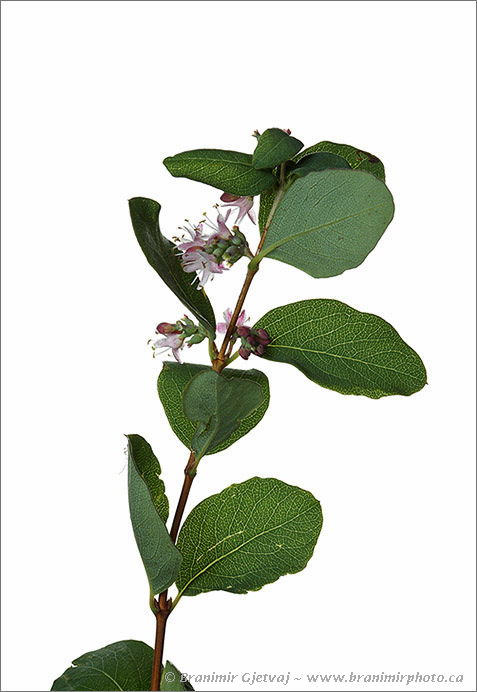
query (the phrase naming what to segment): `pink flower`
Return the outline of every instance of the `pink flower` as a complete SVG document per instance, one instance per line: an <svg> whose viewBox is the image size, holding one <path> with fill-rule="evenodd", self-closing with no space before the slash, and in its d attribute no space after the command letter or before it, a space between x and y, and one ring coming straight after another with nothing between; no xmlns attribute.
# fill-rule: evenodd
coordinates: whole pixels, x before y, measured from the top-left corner
<svg viewBox="0 0 477 692"><path fill-rule="evenodd" d="M194 250L200 248L204 248L206 245L207 237L203 233L203 223L199 223L196 227L192 226L188 221L189 226L183 226L182 229L186 231L191 237L191 241L187 241L179 244L178 247L184 253L190 250Z"/></svg>
<svg viewBox="0 0 477 692"><path fill-rule="evenodd" d="M255 213L252 208L253 206L253 197L250 196L246 197L241 197L229 194L224 192L220 198L225 203L221 206L238 207L239 212L235 223L239 224L243 218L247 215L254 224L256 223L256 218Z"/></svg>
<svg viewBox="0 0 477 692"><path fill-rule="evenodd" d="M205 222L214 232L208 237L207 241L207 245L209 246L222 239L224 240L228 240L233 236L232 232L228 228L226 224L231 212L230 208L226 213L225 218L219 211L216 224L210 221L207 217Z"/></svg>
<svg viewBox="0 0 477 692"><path fill-rule="evenodd" d="M198 290L203 287L211 275L216 274L221 274L225 269L224 265L217 260L213 253L213 246L221 240L228 240L234 236L225 224L231 212L229 209L225 217L219 213L217 219L217 223L213 224L208 218L196 226L189 225L182 228L190 235L191 240L183 242L178 245L178 249L182 252L181 262L183 270L188 273L197 273L199 280ZM214 231L209 237L204 234L204 223Z"/></svg>
<svg viewBox="0 0 477 692"><path fill-rule="evenodd" d="M202 288L212 274L221 274L224 269L223 265L219 264L214 256L201 249L195 248L185 251L181 259L181 262L183 270L188 273L193 273L197 272L199 280L198 290Z"/></svg>
<svg viewBox="0 0 477 692"><path fill-rule="evenodd" d="M154 351L154 357L156 350L161 349L161 352L171 348L173 354L176 361L180 363L182 362L180 356L179 350L183 348L184 342L184 335L176 333L169 333L165 338L159 339L152 344L152 347Z"/></svg>
<svg viewBox="0 0 477 692"><path fill-rule="evenodd" d="M219 323L217 325L217 331L220 333L226 333L227 330L232 318L232 311L228 308L223 314L225 322ZM236 328L243 326L244 322L249 319L246 316L245 309L240 314L237 320L236 324Z"/></svg>

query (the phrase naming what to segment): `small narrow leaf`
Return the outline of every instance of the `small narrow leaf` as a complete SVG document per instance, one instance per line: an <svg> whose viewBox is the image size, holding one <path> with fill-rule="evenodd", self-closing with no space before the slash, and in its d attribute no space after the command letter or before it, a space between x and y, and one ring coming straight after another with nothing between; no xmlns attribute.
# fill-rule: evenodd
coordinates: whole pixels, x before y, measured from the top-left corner
<svg viewBox="0 0 477 692"><path fill-rule="evenodd" d="M242 421L260 406L264 399L262 389L258 383L252 380L232 377L226 378L212 370L208 370L199 373L192 378L185 388L183 396L183 410L188 419L198 425L191 441L191 447L197 461L210 450L222 444L229 439L232 434L238 430Z"/></svg>
<svg viewBox="0 0 477 692"><path fill-rule="evenodd" d="M352 168L345 158L328 152L318 152L320 153L311 154L300 159L298 163L294 164L290 171L290 176L303 177L309 173L315 171L320 171L328 169L334 169L343 168L347 169Z"/></svg>
<svg viewBox="0 0 477 692"><path fill-rule="evenodd" d="M196 374L212 370L209 366L188 363L180 364L172 362L165 362L157 381L158 393L165 412L172 429L179 439L187 448L191 449L193 437L198 424L193 422L185 415L182 404L182 399L185 388ZM223 442L208 449L206 454L213 454L224 450L245 435L257 425L263 417L268 407L270 398L269 381L265 374L256 369L242 370L227 368L220 375L226 379L231 380L245 379L251 380L260 386L263 399L261 404L242 420L237 429Z"/></svg>
<svg viewBox="0 0 477 692"><path fill-rule="evenodd" d="M253 166L257 169L271 169L284 162L290 159L302 149L303 143L299 140L291 136L283 130L278 128L269 128L261 135L259 139L253 155Z"/></svg>
<svg viewBox="0 0 477 692"><path fill-rule="evenodd" d="M133 640L124 640L109 645L97 650L86 653L73 661L73 666L67 669L53 684L51 690L90 690L94 691L125 690L135 690L142 691L151 689L152 668L154 651L151 647L142 642ZM179 687L170 689L184 689Z"/></svg>
<svg viewBox="0 0 477 692"><path fill-rule="evenodd" d="M317 278L334 276L359 265L374 248L392 219L395 210L391 194L383 182L366 172L342 169L313 172L293 183L285 194L272 219L261 253L257 256L256 261L269 257L292 265Z"/></svg>
<svg viewBox="0 0 477 692"><path fill-rule="evenodd" d="M305 157L311 154L324 151L338 155L346 159L352 168L370 172L383 181L385 181L385 173L384 166L379 158L370 153L349 145L335 143L327 141L323 141L304 150L293 160L300 161Z"/></svg>
<svg viewBox="0 0 477 692"><path fill-rule="evenodd" d="M320 504L311 493L272 478L264 479L256 477L242 483L233 485L221 492L206 499L193 509L185 521L178 538L178 544L185 557L176 583L181 595L192 596L217 589L241 594L258 589L284 575L299 572L305 567L311 557L322 526L322 516Z"/></svg>
<svg viewBox="0 0 477 692"><path fill-rule="evenodd" d="M420 390L426 383L426 370L420 358L414 350L404 342L394 328L383 319L374 315L360 312L336 300L323 299L300 301L273 309L258 321L254 328L264 328L272 340L265 349L264 358L293 365L313 381L324 387L346 394L364 395L374 399L390 395L410 395Z"/></svg>
<svg viewBox="0 0 477 692"><path fill-rule="evenodd" d="M258 170L252 166L252 155L239 152L213 149L201 149L183 152L171 157L166 158L163 163L171 174L175 177L183 177L210 185L231 194L241 196L253 196L272 186L277 181L271 172Z"/></svg>
<svg viewBox="0 0 477 692"><path fill-rule="evenodd" d="M173 583L178 573L183 558L173 543L165 526L163 517L167 515L165 511L165 502L161 495L162 481L159 480L160 466L146 441L138 435L129 435L128 440L128 483L130 516L137 545L148 577L151 595L159 594ZM139 460L135 460L138 453Z"/></svg>
<svg viewBox="0 0 477 692"><path fill-rule="evenodd" d="M149 263L155 270L170 289L197 318L211 335L215 339L215 317L211 304L203 290L198 290L192 283L194 275L184 272L179 259L177 248L174 244L162 235L159 226L159 213L161 208L158 203L150 199L139 197L129 201L131 219L136 237Z"/></svg>
<svg viewBox="0 0 477 692"><path fill-rule="evenodd" d="M163 668L160 687L160 690L164 692L178 692L193 691L194 689L190 683L186 680L182 681L181 678L183 677L180 671L168 660Z"/></svg>

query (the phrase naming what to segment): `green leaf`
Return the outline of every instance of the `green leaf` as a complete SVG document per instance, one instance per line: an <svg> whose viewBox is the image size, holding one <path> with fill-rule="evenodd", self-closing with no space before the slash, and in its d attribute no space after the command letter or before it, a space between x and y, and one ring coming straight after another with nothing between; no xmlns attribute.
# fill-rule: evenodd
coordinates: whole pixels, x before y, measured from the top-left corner
<svg viewBox="0 0 477 692"><path fill-rule="evenodd" d="M152 669L154 652L151 647L142 642L133 640L126 640L114 643L97 650L86 653L73 661L73 666L67 669L62 676L55 680L51 689L64 691L71 690L94 690L98 691L121 690L150 690L151 686Z"/></svg>
<svg viewBox="0 0 477 692"><path fill-rule="evenodd" d="M277 190L277 186L265 191L260 195L260 202L258 218L258 222L260 234L262 234L268 219L271 210L273 205Z"/></svg>
<svg viewBox="0 0 477 692"><path fill-rule="evenodd" d="M259 139L253 155L253 166L257 169L271 169L284 162L290 159L302 149L303 143L299 140L291 136L281 129L277 128L266 129Z"/></svg>
<svg viewBox="0 0 477 692"><path fill-rule="evenodd" d="M160 593L173 583L178 573L183 557L173 543L165 526L165 496L161 497L164 487L159 478L161 472L160 465L146 441L138 435L128 435L128 483L130 516L137 544L149 580L151 596Z"/></svg>
<svg viewBox="0 0 477 692"><path fill-rule="evenodd" d="M308 155L318 152L324 151L336 154L346 159L352 168L370 172L383 181L385 181L385 172L384 167L380 159L366 151L360 150L352 146L343 144L338 144L327 141L323 141L304 150L299 156L295 157L295 161L300 160Z"/></svg>
<svg viewBox="0 0 477 692"><path fill-rule="evenodd" d="M148 442L142 436L135 434L131 434L127 436L130 453L134 461L137 470L147 487L152 500L157 512L165 524L169 515L169 503L165 491L164 483L160 477L161 469L159 462Z"/></svg>
<svg viewBox="0 0 477 692"><path fill-rule="evenodd" d="M343 157L326 152L320 152L316 154L311 154L300 159L299 163L287 164L286 180L291 183L295 179L299 177L303 177L310 172L324 170L329 168L333 169L340 168L350 168L349 164ZM258 222L260 233L263 233L267 221L274 202L276 193L278 188L274 186L260 195L260 204L258 218Z"/></svg>
<svg viewBox="0 0 477 692"><path fill-rule="evenodd" d="M149 263L178 298L197 318L211 335L215 339L215 317L211 304L204 291L191 284L194 276L183 271L177 252L177 246L162 235L159 226L159 219L160 205L152 199L137 197L129 201L131 219L136 237Z"/></svg>
<svg viewBox="0 0 477 692"><path fill-rule="evenodd" d="M217 589L239 594L258 589L284 575L299 572L304 568L311 557L322 526L321 504L308 492L273 478L265 479L255 477L239 484L234 484L220 493L207 498L194 508L186 519L178 538L178 545L184 554L184 561L176 583L181 595L192 596Z"/></svg>
<svg viewBox="0 0 477 692"><path fill-rule="evenodd" d="M172 429L179 439L187 448L191 450L192 440L198 424L191 421L185 416L182 405L182 399L185 388L194 376L201 372L210 371L210 367L204 365L183 363L165 362L157 383L159 396ZM227 379L245 379L255 381L261 388L263 400L261 404L242 420L238 428L224 442L209 449L206 454L214 454L227 448L246 434L260 422L268 407L270 398L269 381L265 374L256 369L242 370L227 368L220 374Z"/></svg>
<svg viewBox="0 0 477 692"><path fill-rule="evenodd" d="M227 441L233 433L238 430L243 420L260 407L264 400L262 389L258 383L250 379L239 377L225 377L210 369L195 375L185 387L182 402L184 412L188 419L197 424L191 443L191 447L197 461L211 450Z"/></svg>
<svg viewBox="0 0 477 692"><path fill-rule="evenodd" d="M163 163L171 174L175 177L183 177L210 185L231 194L241 196L253 196L272 186L277 181L270 171L260 171L253 167L251 155L239 152L210 149L199 149L201 150L186 151L165 159Z"/></svg>
<svg viewBox="0 0 477 692"><path fill-rule="evenodd" d="M186 680L181 683L181 678L182 676L179 670L168 660L163 668L160 687L160 690L166 692L176 692L193 691L194 689L190 683Z"/></svg>
<svg viewBox="0 0 477 692"><path fill-rule="evenodd" d="M320 171L328 169L337 169L342 168L347 169L352 168L345 158L328 152L318 152L320 153L311 154L300 159L290 171L290 176L303 177L314 171Z"/></svg>
<svg viewBox="0 0 477 692"><path fill-rule="evenodd" d="M369 173L351 170L327 170L320 172L313 172L293 183L278 206L268 230L262 250L251 264L256 264L266 256L292 265L317 278L334 276L361 264L377 243L392 219L394 211L393 198L384 183Z"/></svg>
<svg viewBox="0 0 477 692"><path fill-rule="evenodd" d="M322 299L301 301L273 309L258 321L254 328L264 328L272 340L265 349L264 358L293 365L313 381L324 387L346 394L364 395L373 398L391 395L410 395L420 390L426 383L426 370L420 358L414 350L404 342L394 328L383 319L371 314L360 312L337 300Z"/></svg>

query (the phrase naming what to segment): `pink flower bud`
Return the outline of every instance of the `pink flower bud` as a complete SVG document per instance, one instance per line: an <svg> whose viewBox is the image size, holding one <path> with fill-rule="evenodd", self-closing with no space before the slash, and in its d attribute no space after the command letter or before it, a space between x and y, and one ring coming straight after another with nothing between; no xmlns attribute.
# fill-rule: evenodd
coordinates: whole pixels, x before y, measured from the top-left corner
<svg viewBox="0 0 477 692"><path fill-rule="evenodd" d="M243 359L248 360L248 359L250 355L251 351L243 346L241 346L239 350L239 354Z"/></svg>
<svg viewBox="0 0 477 692"><path fill-rule="evenodd" d="M162 334L164 335L176 333L180 333L180 330L174 325L166 322L162 322L156 326L156 333Z"/></svg>
<svg viewBox="0 0 477 692"><path fill-rule="evenodd" d="M256 332L256 336L258 343L265 346L269 344L271 340L265 329L259 328Z"/></svg>
<svg viewBox="0 0 477 692"><path fill-rule="evenodd" d="M250 327L249 327L245 325L241 325L237 327L237 332L238 336L246 338L250 335Z"/></svg>
<svg viewBox="0 0 477 692"><path fill-rule="evenodd" d="M224 192L221 196L220 199L221 201L230 203L235 201L239 199L239 196L233 195L229 193Z"/></svg>

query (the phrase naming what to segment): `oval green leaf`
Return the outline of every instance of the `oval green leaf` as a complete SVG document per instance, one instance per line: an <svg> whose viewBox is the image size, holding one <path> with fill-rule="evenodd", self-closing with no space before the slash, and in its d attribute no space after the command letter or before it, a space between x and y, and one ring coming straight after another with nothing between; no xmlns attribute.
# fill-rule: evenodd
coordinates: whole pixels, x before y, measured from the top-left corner
<svg viewBox="0 0 477 692"><path fill-rule="evenodd" d="M186 519L178 538L178 544L185 557L176 583L181 595L191 596L214 590L222 590L234 593L244 593L257 590L285 575L299 572L305 567L311 557L322 526L322 516L320 504L311 493L273 478L264 479L256 477L239 484L234 484L220 493L207 498L194 508Z"/></svg>
<svg viewBox="0 0 477 692"><path fill-rule="evenodd" d="M303 148L303 143L299 140L291 136L283 130L279 128L271 128L264 131L259 139L253 155L253 166L257 169L271 169L290 159L298 153Z"/></svg>
<svg viewBox="0 0 477 692"><path fill-rule="evenodd" d="M197 150L186 151L165 159L163 163L171 174L175 177L183 177L210 185L231 194L241 196L253 196L272 186L276 181L274 175L268 171L257 170L252 164L252 155L239 152L214 149L201 149Z"/></svg>
<svg viewBox="0 0 477 692"><path fill-rule="evenodd" d="M347 169L351 168L350 164L343 157L327 152L318 152L301 158L298 163L294 164L290 171L290 176L303 177L314 171L320 171L328 169Z"/></svg>
<svg viewBox="0 0 477 692"><path fill-rule="evenodd" d="M143 642L133 640L125 640L116 642L97 650L86 653L73 661L73 665L64 672L62 676L55 680L51 690L92 690L96 691L123 690L150 690L154 650Z"/></svg>
<svg viewBox="0 0 477 692"><path fill-rule="evenodd" d="M418 354L404 342L394 328L380 317L358 311L339 301L326 299L316 300L310 299L274 308L258 321L254 328L264 328L272 340L265 349L264 358L294 365L310 379L324 387L346 394L364 395L373 398L394 395L410 395L420 390L426 383L426 370Z"/></svg>
<svg viewBox="0 0 477 692"><path fill-rule="evenodd" d="M384 166L380 159L374 155L350 145L333 143L334 142L324 141L307 148L294 158L295 161L300 161L305 157L314 153L323 151L338 155L346 159L352 168L370 172L383 181L385 181L385 173Z"/></svg>
<svg viewBox="0 0 477 692"><path fill-rule="evenodd" d="M347 160L340 156L327 152L320 152L315 154L311 154L302 158L296 163L288 162L286 175L287 181L291 183L295 179L299 177L303 177L311 172L328 169L347 168L351 167ZM267 221L276 195L277 185L260 194L260 204L258 218L258 222L260 233L263 233Z"/></svg>
<svg viewBox="0 0 477 692"><path fill-rule="evenodd" d="M189 308L214 339L216 325L213 309L208 298L203 290L198 290L196 286L192 285L193 275L184 272L179 259L177 248L174 244L162 235L159 225L160 204L151 199L139 197L129 200L130 212L132 223L136 237L149 263L155 270L170 289L185 306Z"/></svg>
<svg viewBox="0 0 477 692"><path fill-rule="evenodd" d="M394 211L393 198L384 183L369 173L351 170L327 170L320 172L312 172L292 184L277 208L270 225L262 250L250 264L256 264L266 256L292 265L316 278L331 277L360 265L374 248L392 219Z"/></svg>
<svg viewBox="0 0 477 692"><path fill-rule="evenodd" d="M261 386L255 381L245 378L225 377L210 369L194 376L186 386L183 394L182 403L185 415L197 426L192 438L191 447L197 461L210 450L227 441L233 433L237 431L242 421L260 406L263 402L263 395Z"/></svg>
<svg viewBox="0 0 477 692"><path fill-rule="evenodd" d="M130 517L136 541L147 575L152 596L161 593L175 581L182 561L182 556L172 541L165 525L167 514L165 510L167 500L164 495L164 486L159 477L161 472L159 463L147 442L138 435L128 435L128 486Z"/></svg>
<svg viewBox="0 0 477 692"><path fill-rule="evenodd" d="M183 410L182 399L185 388L195 375L199 373L212 370L208 366L196 364L165 362L157 381L158 393L165 412L172 429L182 443L190 450L197 425L186 417ZM227 379L244 379L251 380L261 387L263 399L261 404L242 420L238 428L223 442L209 449L206 454L214 454L227 448L246 434L260 422L268 407L270 398L269 381L265 374L256 369L242 370L227 368L220 374Z"/></svg>

